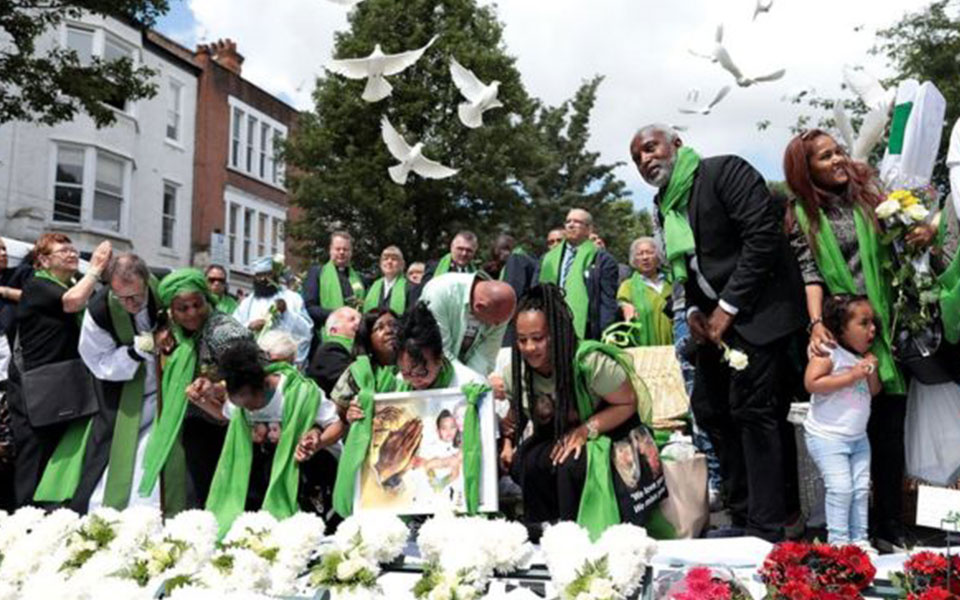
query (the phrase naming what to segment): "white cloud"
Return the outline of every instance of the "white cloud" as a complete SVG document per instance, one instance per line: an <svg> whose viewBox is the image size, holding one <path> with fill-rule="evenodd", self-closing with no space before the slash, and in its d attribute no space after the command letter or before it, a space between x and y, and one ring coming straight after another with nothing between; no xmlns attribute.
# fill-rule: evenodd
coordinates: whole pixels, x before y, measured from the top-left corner
<svg viewBox="0 0 960 600"><path fill-rule="evenodd" d="M683 138L705 154L737 153L751 160L768 178L781 179L781 158L799 107L780 101L783 95L800 86L814 86L820 94L839 95L842 64L863 64L880 76L884 63L866 52L874 42L874 30L894 23L903 13L927 5L927 0L876 1L872 0L776 0L772 10L752 22L754 0L504 0L497 5L509 53L515 56L529 92L554 105L570 97L583 80L598 74L605 75L592 118L592 147L600 151L604 162L629 161L627 147L633 131L641 124L657 121L690 126ZM238 42L238 50L245 55L244 76L272 93L287 95L299 109L310 108L313 80L331 54L334 32L347 28L346 8L325 0L189 0L200 42L228 36ZM725 43L737 63L748 73L783 67L787 76L777 82L733 90L709 117L687 116L676 112L691 87L700 88L702 96L710 96L733 79L718 66L689 55L687 48L709 48L718 22L725 25ZM629 163L618 174L634 190L637 203L647 204L652 195ZM761 133L755 126L760 119L770 119L771 127Z"/></svg>

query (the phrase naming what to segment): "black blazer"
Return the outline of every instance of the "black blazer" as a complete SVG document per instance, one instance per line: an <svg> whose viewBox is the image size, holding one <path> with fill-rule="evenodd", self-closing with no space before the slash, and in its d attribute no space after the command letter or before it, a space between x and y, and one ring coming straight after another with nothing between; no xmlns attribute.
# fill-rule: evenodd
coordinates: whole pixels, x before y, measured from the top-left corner
<svg viewBox="0 0 960 600"><path fill-rule="evenodd" d="M695 241L698 266L701 273L721 299L738 309L732 326L750 344L765 345L801 329L807 323L804 290L799 268L784 230L785 207L771 196L763 178L749 163L737 156L719 156L702 159L695 177L688 207L688 215ZM709 299L697 283L696 275L688 265L689 277L684 287L687 307L697 306L709 315L718 301Z"/></svg>
<svg viewBox="0 0 960 600"><path fill-rule="evenodd" d="M524 254L510 254L504 266L506 273L504 281L512 287L518 300L532 287L537 284L539 272L539 261L534 257ZM516 339L515 324L511 321L503 338L502 347L512 347Z"/></svg>
<svg viewBox="0 0 960 600"><path fill-rule="evenodd" d="M602 333L607 327L618 320L619 309L616 298L619 276L619 269L617 261L606 250L598 250L593 262L586 270L584 275L588 296L588 313L584 339L599 340ZM558 279L549 283L559 284Z"/></svg>

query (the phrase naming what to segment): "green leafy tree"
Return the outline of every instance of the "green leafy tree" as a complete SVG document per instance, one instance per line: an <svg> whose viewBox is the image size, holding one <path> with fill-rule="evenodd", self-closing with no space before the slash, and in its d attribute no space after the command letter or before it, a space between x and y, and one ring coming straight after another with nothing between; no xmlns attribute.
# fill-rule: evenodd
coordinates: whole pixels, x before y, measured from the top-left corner
<svg viewBox="0 0 960 600"><path fill-rule="evenodd" d="M310 255L323 256L331 230L345 228L355 236L355 262L362 265L374 264L381 249L390 243L400 246L409 260L441 256L458 229L471 229L481 237L482 249L501 223L516 222L526 212L526 200L518 182L544 159L533 120L536 103L526 93L512 57L508 56L502 39L502 28L492 7L478 7L474 0L383 0L358 4L349 17L350 29L336 35L334 56L343 57L367 56L378 42L386 53L396 53L422 46L435 35L440 37L415 65L390 79L394 94L373 105L360 99L365 81L352 81L329 73L318 78L313 97L314 109L302 114L296 130L282 152L291 170L289 181L294 203L302 209L302 216L290 230ZM398 185L389 178L387 168L396 163L381 140L381 116L386 116L408 143L424 142L424 155L460 170L456 176L442 180L425 180L412 173L406 185ZM452 56L486 82L500 80L499 98L506 107L486 112L482 128L468 130L457 118L457 106L463 101L448 72Z"/></svg>
<svg viewBox="0 0 960 600"><path fill-rule="evenodd" d="M0 124L14 120L30 121L50 125L73 119L81 110L91 116L99 128L115 121L115 113L105 104L151 97L156 93L156 85L150 81L154 71L144 66L135 67L129 58L108 62L95 58L84 64L73 50L58 47L38 53L37 40L46 31L58 26L66 19L78 19L85 13L119 18L140 26L149 26L169 8L167 0L0 0L0 39L5 38L0 44Z"/></svg>
<svg viewBox="0 0 960 600"><path fill-rule="evenodd" d="M592 214L596 231L605 241L609 250L620 260L625 262L631 241L639 235L648 235L652 230L652 221L634 209L624 182L617 178L614 171L625 163L604 164L599 161L599 153L586 149L590 137L589 120L603 76L596 76L581 85L572 99L556 107L543 107L538 111L537 124L548 161L539 171L522 182L531 199L529 217L525 228L533 238L531 246L543 251L547 233L551 229L562 225L567 212L572 208L584 208Z"/></svg>

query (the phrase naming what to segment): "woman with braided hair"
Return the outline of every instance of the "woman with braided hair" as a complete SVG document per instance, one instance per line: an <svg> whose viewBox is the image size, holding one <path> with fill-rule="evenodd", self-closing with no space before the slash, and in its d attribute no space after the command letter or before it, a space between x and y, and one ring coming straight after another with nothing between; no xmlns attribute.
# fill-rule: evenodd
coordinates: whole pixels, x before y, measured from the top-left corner
<svg viewBox="0 0 960 600"><path fill-rule="evenodd" d="M645 387L634 375L630 358L614 347L593 341L577 341L571 314L559 286L544 284L531 288L520 301L515 318L517 337L510 364L501 371L506 395L512 404L503 431L510 438L500 458L522 489L525 521L539 523L560 520L576 520L596 537L608 526L622 522L641 524L666 492L659 461L646 460L647 446L642 440L650 435L643 422L650 420L651 402Z"/></svg>

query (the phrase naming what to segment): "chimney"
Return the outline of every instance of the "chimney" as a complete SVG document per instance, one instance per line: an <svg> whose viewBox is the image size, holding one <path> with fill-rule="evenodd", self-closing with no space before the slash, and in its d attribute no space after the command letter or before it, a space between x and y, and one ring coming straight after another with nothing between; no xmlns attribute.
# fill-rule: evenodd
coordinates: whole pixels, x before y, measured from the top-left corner
<svg viewBox="0 0 960 600"><path fill-rule="evenodd" d="M203 54L207 55L224 68L240 76L244 57L237 52L235 42L228 38L208 44L202 44L197 46L196 56L200 59Z"/></svg>

